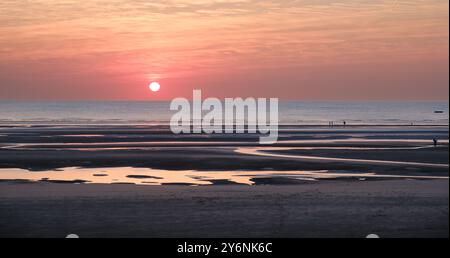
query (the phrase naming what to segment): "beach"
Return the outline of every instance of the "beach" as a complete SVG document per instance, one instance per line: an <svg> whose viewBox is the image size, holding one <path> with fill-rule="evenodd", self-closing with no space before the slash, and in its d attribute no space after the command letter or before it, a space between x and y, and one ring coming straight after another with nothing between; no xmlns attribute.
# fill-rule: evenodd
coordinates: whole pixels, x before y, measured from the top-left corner
<svg viewBox="0 0 450 258"><path fill-rule="evenodd" d="M34 1L0 0L0 237L73 238L176 238L168 241L155 239L147 249L152 253L159 251L181 255L215 255L208 241L182 238L232 238L224 242L227 255L244 254L280 255L280 251L304 253L296 238L421 238L449 238L449 1L436 0L346 1L323 0L315 1L194 0ZM201 247L210 247L207 252L188 251L189 240ZM266 243L266 251L256 250L257 242Z"/></svg>
<svg viewBox="0 0 450 258"><path fill-rule="evenodd" d="M417 238L424 237L448 237L448 208L449 194L448 181L442 180L419 181L415 180L388 181L348 182L327 182L303 185L215 186L162 186L108 185L67 185L46 183L26 184L17 184L3 183L0 188L0 205L1 237L49 237L62 238L69 234L76 234L83 238L94 237L228 237L346 237L363 238L370 234L376 234L384 238L407 237Z"/></svg>
<svg viewBox="0 0 450 258"><path fill-rule="evenodd" d="M385 237L448 237L448 127L443 125L405 126L369 125L337 126L280 126L278 144L267 146L259 145L258 135L247 134L187 135L174 135L165 126L125 125L30 125L1 126L0 163L0 236L21 237L63 237L71 232L86 237L363 237L372 233ZM432 139L438 137L438 146L433 146Z"/></svg>

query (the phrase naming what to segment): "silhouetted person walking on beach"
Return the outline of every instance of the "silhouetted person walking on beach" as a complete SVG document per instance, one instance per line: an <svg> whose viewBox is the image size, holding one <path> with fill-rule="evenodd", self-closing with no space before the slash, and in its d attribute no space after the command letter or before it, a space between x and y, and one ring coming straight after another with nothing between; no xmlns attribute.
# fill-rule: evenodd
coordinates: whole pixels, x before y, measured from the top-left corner
<svg viewBox="0 0 450 258"><path fill-rule="evenodd" d="M343 121L343 125L345 128L346 124L346 121Z"/></svg>
<svg viewBox="0 0 450 258"><path fill-rule="evenodd" d="M438 143L438 139L437 138L433 138L433 141L434 147L437 147Z"/></svg>

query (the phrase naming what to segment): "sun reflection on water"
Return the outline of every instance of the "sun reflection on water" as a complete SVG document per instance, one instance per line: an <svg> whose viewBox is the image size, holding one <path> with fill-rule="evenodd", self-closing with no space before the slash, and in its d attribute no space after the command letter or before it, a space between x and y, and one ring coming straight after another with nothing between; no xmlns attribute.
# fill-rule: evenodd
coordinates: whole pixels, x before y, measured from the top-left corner
<svg viewBox="0 0 450 258"><path fill-rule="evenodd" d="M255 179L268 178L282 178L292 180L313 181L322 179L339 178L355 178L359 179L372 178L405 178L436 179L434 178L448 179L448 177L406 176L396 175L380 175L373 173L347 173L343 172L339 173L322 170L323 171L274 171L270 170L264 171L204 171L184 170L176 171L145 168L127 167L91 168L69 167L60 169L39 172L20 169L0 169L0 180L4 181L15 180L40 181L66 183L117 184L121 183L143 185L164 185L169 184L202 185L220 184L229 183L251 185L255 184Z"/></svg>

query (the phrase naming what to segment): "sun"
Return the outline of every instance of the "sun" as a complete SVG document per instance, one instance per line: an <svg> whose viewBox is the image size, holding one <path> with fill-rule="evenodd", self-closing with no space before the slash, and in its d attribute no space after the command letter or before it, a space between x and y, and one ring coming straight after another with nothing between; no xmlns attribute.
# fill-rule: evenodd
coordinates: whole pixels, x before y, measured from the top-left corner
<svg viewBox="0 0 450 258"><path fill-rule="evenodd" d="M149 86L149 89L153 92L157 92L159 91L161 86L160 85L158 82L151 82Z"/></svg>

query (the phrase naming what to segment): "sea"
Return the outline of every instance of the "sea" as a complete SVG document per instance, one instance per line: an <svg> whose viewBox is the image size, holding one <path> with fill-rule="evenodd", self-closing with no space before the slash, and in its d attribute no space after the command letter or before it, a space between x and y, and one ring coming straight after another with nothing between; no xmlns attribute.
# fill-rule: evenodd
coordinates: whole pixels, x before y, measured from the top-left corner
<svg viewBox="0 0 450 258"><path fill-rule="evenodd" d="M329 101L325 102L299 101L280 101L279 106L279 124L306 125L327 125L331 122L340 123L344 121L349 125L353 124L358 125L449 125L449 101L402 101L394 102L382 101L357 102ZM175 111L170 110L170 102L166 101L97 101L67 102L41 102L19 101L0 101L0 124L126 124L167 124Z"/></svg>

